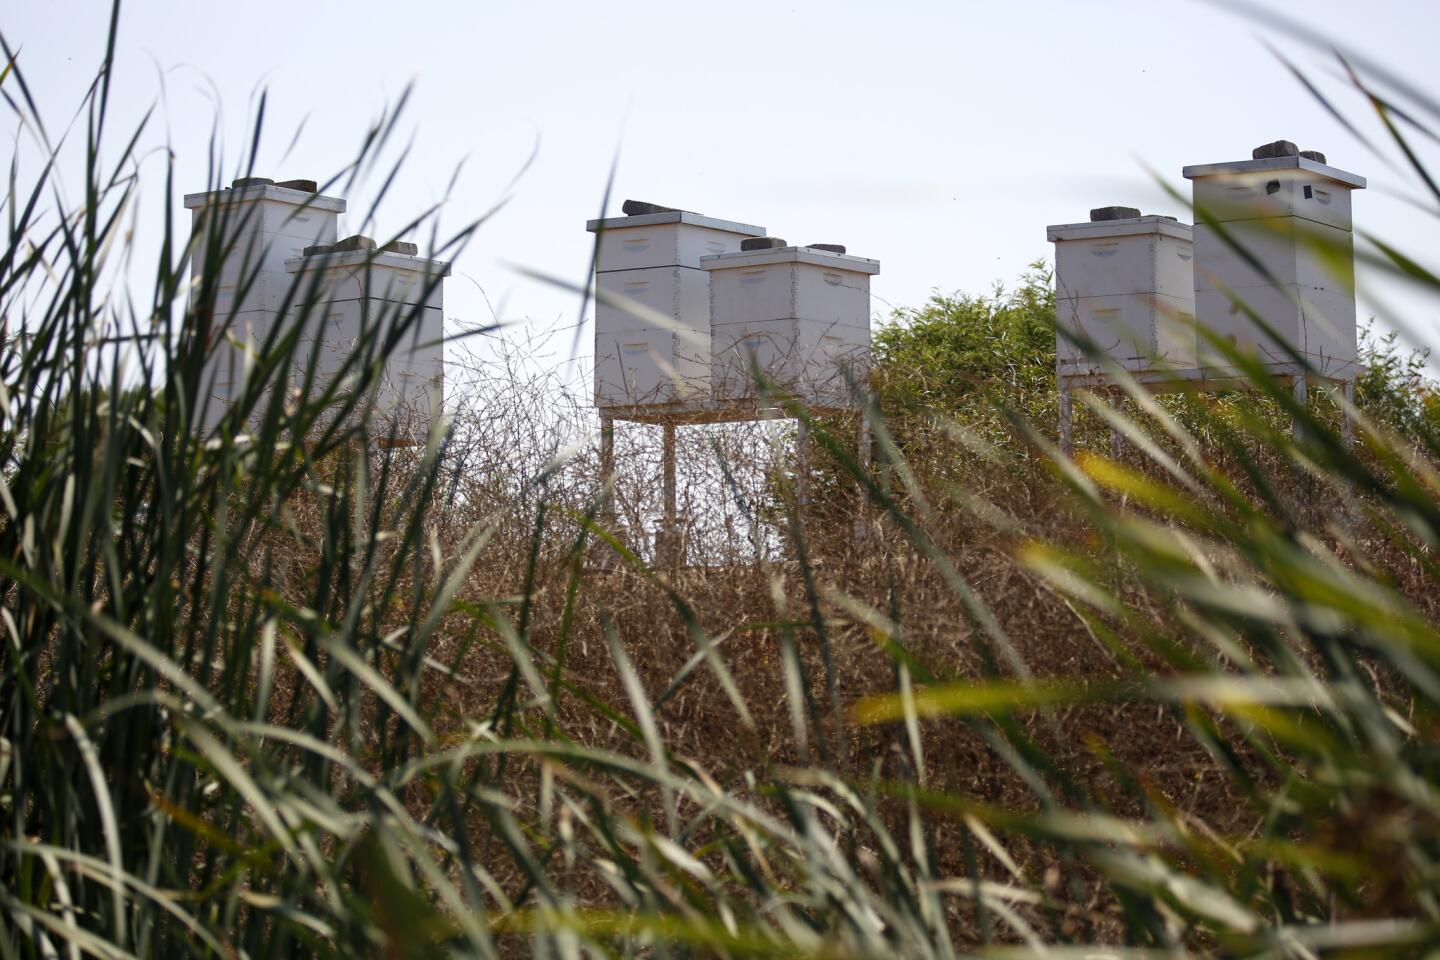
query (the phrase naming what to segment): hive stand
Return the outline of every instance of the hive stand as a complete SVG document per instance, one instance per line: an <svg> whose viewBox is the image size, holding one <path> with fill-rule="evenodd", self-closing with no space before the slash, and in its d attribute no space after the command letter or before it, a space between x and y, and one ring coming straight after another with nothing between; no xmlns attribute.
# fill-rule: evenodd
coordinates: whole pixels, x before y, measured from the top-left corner
<svg viewBox="0 0 1440 960"><path fill-rule="evenodd" d="M659 426L662 431L662 512L655 534L657 565L673 569L681 565L685 543L678 524L677 477L678 465L677 450L678 430L684 426L786 419L791 415L782 407L761 402L727 401L693 405L690 409L679 409L673 404L661 411L634 407L600 408L600 482L605 493L600 514L602 526L613 530L618 520L614 507L612 486L615 468L614 438L616 421L624 421ZM796 504L802 514L810 503L809 472L812 455L812 442L808 424L801 419L796 426ZM858 438L858 451L862 464L868 463L870 455L869 424L862 415ZM811 415L824 416L855 412L855 407L834 405L823 407L806 404ZM857 520L857 537L862 535L863 521Z"/></svg>
<svg viewBox="0 0 1440 960"><path fill-rule="evenodd" d="M596 234L595 398L601 420L602 523L608 528L614 526L613 482L615 421L661 425L663 432L663 514L656 540L657 553L679 553L676 517L675 431L681 424L745 418L739 416L725 417L710 409L709 306L709 275L699 267L702 256L739 251L742 240L765 235L764 227L719 219L643 201L627 200L621 209L625 216L588 221L587 230Z"/></svg>
<svg viewBox="0 0 1440 960"><path fill-rule="evenodd" d="M678 568L685 548L677 517L677 431L683 426L773 419L790 416L775 400L758 389L753 377L735 375L744 366L756 363L777 391L803 400L811 412L823 415L854 410L848 389L838 390L837 360L869 361L869 277L879 271L878 262L848 256L840 245L788 246L758 226L722 220L632 199L623 205L624 217L590 221L586 228L597 234L595 390L601 425L602 524L613 527L614 432L616 420L662 427L662 513L655 539L657 563ZM809 429L802 420L797 437L797 504L808 505ZM821 376L826 359L832 370Z"/></svg>

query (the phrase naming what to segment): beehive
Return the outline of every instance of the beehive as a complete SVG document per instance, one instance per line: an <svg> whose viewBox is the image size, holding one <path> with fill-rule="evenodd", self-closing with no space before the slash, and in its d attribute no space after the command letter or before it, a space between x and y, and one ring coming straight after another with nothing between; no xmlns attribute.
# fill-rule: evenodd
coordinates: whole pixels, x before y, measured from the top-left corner
<svg viewBox="0 0 1440 960"><path fill-rule="evenodd" d="M1351 191L1365 188L1365 178L1327 165L1323 154L1298 151L1292 142L1280 141L1255 149L1251 160L1184 167L1184 176L1192 181L1197 220L1194 237L1196 314L1199 325L1270 364L1293 365L1296 353L1319 374L1344 380L1353 376L1357 349ZM1229 362L1202 342L1201 360L1206 366L1222 366ZM1249 314L1253 312L1270 327L1268 331Z"/></svg>
<svg viewBox="0 0 1440 960"><path fill-rule="evenodd" d="M1048 226L1047 238L1056 245L1057 370L1062 374L1081 374L1099 371L1101 364L1086 352L1091 349L1132 371L1166 370L1194 367L1196 360L1191 227L1167 216L1142 216L1136 208L1109 207L1093 210L1089 222Z"/></svg>
<svg viewBox="0 0 1440 960"><path fill-rule="evenodd" d="M706 257L700 263L710 274L712 393L719 402L751 400L761 396L761 381L819 407L842 408L853 404L852 384L863 381L870 361L870 278L879 273L879 261L847 255L843 247L832 245L788 246L780 239L747 240L742 251Z"/></svg>
<svg viewBox="0 0 1440 960"><path fill-rule="evenodd" d="M346 210L346 200L319 194L313 181L294 180L278 183L265 178L244 178L221 190L185 195L184 206L192 211L191 281L197 284L209 265L215 270L214 349L205 374L206 387L211 391L205 426L213 426L223 413L244 376L245 353L229 346L230 339L258 344L267 337L284 310L292 279L285 269L286 261L300 256L305 247L336 241L338 215Z"/></svg>
<svg viewBox="0 0 1440 960"><path fill-rule="evenodd" d="M300 364L308 364L313 355L317 375L325 380L343 373L358 375L357 364L365 364L394 340L382 371L375 411L384 418L402 418L408 430L423 431L443 391L443 279L451 274L450 263L419 256L415 244L399 242L377 249L373 239L355 236L335 244L313 245L286 263L287 273L297 279L298 296L289 316L301 329Z"/></svg>
<svg viewBox="0 0 1440 960"><path fill-rule="evenodd" d="M709 274L700 268L702 256L738 251L743 239L764 236L765 228L636 201L627 201L623 209L627 216L588 221L586 229L599 235L596 267L595 398L601 408L704 404L711 397L710 318Z"/></svg>

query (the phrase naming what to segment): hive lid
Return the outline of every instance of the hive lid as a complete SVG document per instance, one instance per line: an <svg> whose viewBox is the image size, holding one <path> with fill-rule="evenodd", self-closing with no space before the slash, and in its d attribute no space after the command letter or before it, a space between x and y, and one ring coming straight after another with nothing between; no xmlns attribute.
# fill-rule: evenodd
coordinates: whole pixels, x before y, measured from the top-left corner
<svg viewBox="0 0 1440 960"><path fill-rule="evenodd" d="M341 213L346 211L346 201L342 198L323 195L315 192L315 181L301 180L289 180L278 184L262 176L236 179L231 186L218 190L184 195L184 208L193 209L225 203L245 203L261 200L272 201L307 207L321 211Z"/></svg>
<svg viewBox="0 0 1440 960"><path fill-rule="evenodd" d="M750 236L765 236L766 230L761 226L709 217L688 211L675 210L666 212L588 220L585 228L590 232L669 224L684 224L705 227Z"/></svg>
<svg viewBox="0 0 1440 960"><path fill-rule="evenodd" d="M745 251L708 256L700 258L700 268L704 270L717 270L792 262L805 263L829 268L874 275L880 272L880 261L811 247L789 246L780 248Z"/></svg>
<svg viewBox="0 0 1440 960"><path fill-rule="evenodd" d="M1192 239L1192 226L1167 216L1157 215L1145 215L1133 218L1091 221L1047 226L1047 240L1053 242L1069 240L1090 239L1158 234L1188 241Z"/></svg>
<svg viewBox="0 0 1440 960"><path fill-rule="evenodd" d="M1367 185L1366 178L1302 155L1280 156L1228 162L1185 166L1182 171L1184 178L1192 180L1209 177L1299 169L1354 189L1364 189Z"/></svg>
<svg viewBox="0 0 1440 960"><path fill-rule="evenodd" d="M377 249L369 238L347 238L347 240L367 240L371 246L342 242L332 245L320 245L305 248L305 256L285 260L285 268L288 273L346 268L362 265L370 265L449 277L452 266L451 262L414 255L391 249L394 246L412 247L412 244L390 244Z"/></svg>

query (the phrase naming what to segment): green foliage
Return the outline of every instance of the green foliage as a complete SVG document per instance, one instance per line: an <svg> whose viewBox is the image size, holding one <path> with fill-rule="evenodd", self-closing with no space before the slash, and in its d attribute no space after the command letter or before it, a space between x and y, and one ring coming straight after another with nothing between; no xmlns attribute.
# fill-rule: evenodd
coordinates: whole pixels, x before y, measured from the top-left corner
<svg viewBox="0 0 1440 960"><path fill-rule="evenodd" d="M1433 375L1428 371L1429 349L1404 349L1395 330L1378 336L1372 324L1362 329L1360 348L1361 375L1356 380L1354 394L1355 404L1378 422L1415 438L1440 438L1440 399L1435 395Z"/></svg>
<svg viewBox="0 0 1440 960"><path fill-rule="evenodd" d="M1052 273L1043 260L1034 262L1022 276L1017 287L1008 291L998 284L988 295L934 294L923 307L897 309L889 323L877 329L874 339L878 390L888 410L927 409L953 413L1002 392L1012 399L1053 392L1055 368L1055 306Z"/></svg>
<svg viewBox="0 0 1440 960"><path fill-rule="evenodd" d="M915 413L927 420L937 414L972 426L995 419L994 404L999 403L1040 423L1054 417L1056 318L1052 272L1045 261L1036 261L1021 275L1013 291L998 283L988 295L934 294L923 307L899 309L874 335L875 383L880 400L891 417L909 421ZM1361 329L1359 348L1360 374L1355 383L1354 404L1376 423L1440 449L1440 398L1429 366L1430 350L1404 348L1396 331L1378 334L1372 324ZM1239 401L1279 416L1284 412L1252 395L1220 397L1222 406ZM1163 397L1159 402L1183 420L1194 405ZM912 423L905 436L912 440L916 434ZM1199 420L1188 425L1202 431L1206 429Z"/></svg>

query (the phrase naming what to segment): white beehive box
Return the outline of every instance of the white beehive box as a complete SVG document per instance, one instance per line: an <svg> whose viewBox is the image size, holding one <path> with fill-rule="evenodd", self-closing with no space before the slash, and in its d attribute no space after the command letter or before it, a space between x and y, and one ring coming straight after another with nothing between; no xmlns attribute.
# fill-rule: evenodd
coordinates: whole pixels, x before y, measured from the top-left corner
<svg viewBox="0 0 1440 960"><path fill-rule="evenodd" d="M334 377L358 350L373 356L397 330L401 331L385 367L377 397L377 411L384 417L402 418L419 431L426 427L443 388L443 278L450 276L450 263L417 256L414 244L396 243L379 250L369 238L353 237L334 245L316 245L285 264L289 274L298 280L296 303L289 316L303 331L297 366L308 364L313 353L319 377Z"/></svg>
<svg viewBox="0 0 1440 960"><path fill-rule="evenodd" d="M747 242L748 250L703 258L702 266L711 275L712 389L717 401L751 400L758 396L757 371L779 389L791 392L812 405L838 408L852 405L851 380L863 381L868 369L870 345L870 277L879 273L879 261L846 255L841 248L786 246L781 240Z"/></svg>
<svg viewBox="0 0 1440 960"><path fill-rule="evenodd" d="M1256 149L1252 160L1184 167L1184 176L1192 181L1198 221L1195 230L1195 293L1197 323L1270 364L1292 364L1291 346L1321 375L1344 379L1353 376L1357 352L1356 333L1351 190L1365 188L1366 179L1325 164L1323 154L1298 151L1292 143L1281 141ZM1201 341L1201 360L1211 367L1228 363ZM1273 336L1256 323L1246 307L1273 329Z"/></svg>
<svg viewBox="0 0 1440 960"><path fill-rule="evenodd" d="M587 230L598 234L596 273L595 396L601 408L698 403L710 399L710 310L709 275L699 267L702 256L738 251L743 239L764 236L765 228L629 200L624 206L627 216L588 221ZM626 306L628 301L640 305L638 310Z"/></svg>
<svg viewBox="0 0 1440 960"><path fill-rule="evenodd" d="M1101 368L1068 333L1094 344L1105 356L1129 370L1142 371L1190 368L1196 364L1191 227L1166 216L1141 216L1136 209L1115 207L1093 210L1091 222L1048 226L1047 237L1056 247L1057 363L1060 374L1097 373Z"/></svg>
<svg viewBox="0 0 1440 960"><path fill-rule="evenodd" d="M284 262L300 255L304 247L336 241L338 215L346 210L346 200L317 194L314 181L287 181L278 184L265 178L243 178L223 190L185 195L184 206L192 211L191 296L199 295L199 282L212 255L219 257L214 308L215 348L205 372L205 387L213 391L206 412L206 428L213 427L225 412L234 392L243 381L246 358L243 352L230 347L221 329L238 341L258 344L268 336L284 307L291 281Z"/></svg>
<svg viewBox="0 0 1440 960"><path fill-rule="evenodd" d="M267 313L273 318L283 307L292 277L285 270L286 261L300 256L305 247L337 241L337 217L347 208L344 199L316 194L313 182L293 181L277 184L259 177L236 180L233 188L185 196L185 207L192 210L192 278L198 279L205 269L212 235L230 248L219 266L215 309L217 319Z"/></svg>

